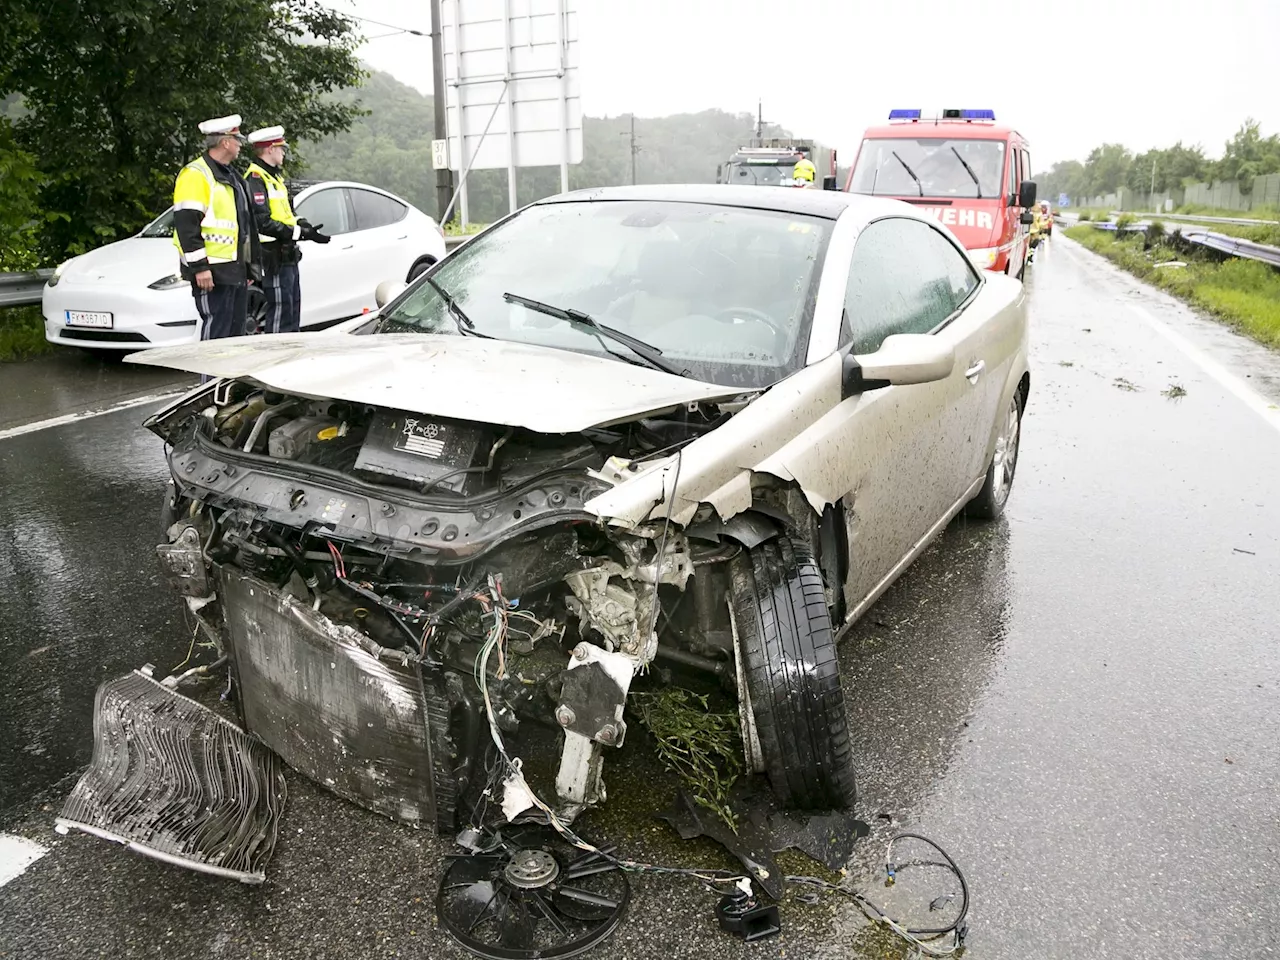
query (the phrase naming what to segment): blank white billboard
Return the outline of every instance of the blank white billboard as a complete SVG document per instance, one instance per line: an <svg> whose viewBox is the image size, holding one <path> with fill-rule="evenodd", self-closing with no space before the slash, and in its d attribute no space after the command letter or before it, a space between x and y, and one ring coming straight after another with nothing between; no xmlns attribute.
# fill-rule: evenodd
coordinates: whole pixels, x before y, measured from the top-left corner
<svg viewBox="0 0 1280 960"><path fill-rule="evenodd" d="M582 116L579 81L576 0L442 0L442 26L450 167L455 170L579 164L583 155Z"/></svg>

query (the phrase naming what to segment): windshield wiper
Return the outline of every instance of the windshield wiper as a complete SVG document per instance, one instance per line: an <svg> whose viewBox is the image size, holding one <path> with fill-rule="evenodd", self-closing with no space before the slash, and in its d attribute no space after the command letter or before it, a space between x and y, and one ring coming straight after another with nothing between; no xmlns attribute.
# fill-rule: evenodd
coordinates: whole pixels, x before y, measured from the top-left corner
<svg viewBox="0 0 1280 960"><path fill-rule="evenodd" d="M591 330L607 352L625 361L629 359L609 349L603 342L603 337L607 337L625 345L654 368L679 376L688 376L689 371L677 367L663 357L660 349L620 331L600 323L588 314L572 309L561 308L506 292L502 296L506 302L519 304L533 311L561 319Z"/></svg>
<svg viewBox="0 0 1280 960"><path fill-rule="evenodd" d="M914 172L897 153L896 151L891 151L892 154L911 177L917 184L920 197L924 196L922 183L920 179Z"/></svg>
<svg viewBox="0 0 1280 960"><path fill-rule="evenodd" d="M976 175L967 161L959 153L954 146L949 147L974 181L977 193L977 198L982 199L981 185L979 179Z"/></svg>
<svg viewBox="0 0 1280 960"><path fill-rule="evenodd" d="M448 311L455 321L461 334L490 338L490 336L477 331L474 323L451 295L431 276L427 276L424 281L439 295L446 305Z"/></svg>

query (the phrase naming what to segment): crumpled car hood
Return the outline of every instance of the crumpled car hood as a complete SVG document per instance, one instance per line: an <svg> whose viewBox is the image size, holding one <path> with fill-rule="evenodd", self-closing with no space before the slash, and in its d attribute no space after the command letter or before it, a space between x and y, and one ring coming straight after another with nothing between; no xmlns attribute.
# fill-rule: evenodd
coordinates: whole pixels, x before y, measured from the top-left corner
<svg viewBox="0 0 1280 960"><path fill-rule="evenodd" d="M543 433L568 433L621 422L691 402L729 399L751 391L703 382L621 362L537 345L469 337L425 334L360 335L306 332L208 341L188 346L151 349L128 356L130 362L172 368L221 378L250 377L275 390L321 399L338 399L448 418L524 428Z"/></svg>

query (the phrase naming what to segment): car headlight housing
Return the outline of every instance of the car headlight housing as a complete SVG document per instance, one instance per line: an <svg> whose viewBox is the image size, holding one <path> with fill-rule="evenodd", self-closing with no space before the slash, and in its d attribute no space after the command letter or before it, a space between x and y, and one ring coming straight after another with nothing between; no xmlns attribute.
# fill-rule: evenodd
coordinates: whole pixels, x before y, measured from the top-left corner
<svg viewBox="0 0 1280 960"><path fill-rule="evenodd" d="M183 278L180 274L172 274L156 281L148 285L148 289L159 290L171 290L189 286L188 281Z"/></svg>
<svg viewBox="0 0 1280 960"><path fill-rule="evenodd" d="M47 287L56 287L65 269L71 261L67 260L59 264L55 269L52 275L47 281Z"/></svg>
<svg viewBox="0 0 1280 960"><path fill-rule="evenodd" d="M988 269L994 266L1000 252L998 247L993 247L989 248L980 248L969 250L970 259L981 269Z"/></svg>

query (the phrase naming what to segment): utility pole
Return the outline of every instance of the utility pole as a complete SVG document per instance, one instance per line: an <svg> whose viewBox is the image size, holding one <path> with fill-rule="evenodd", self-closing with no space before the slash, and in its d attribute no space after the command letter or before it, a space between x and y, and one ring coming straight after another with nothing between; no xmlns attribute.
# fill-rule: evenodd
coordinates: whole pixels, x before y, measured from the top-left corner
<svg viewBox="0 0 1280 960"><path fill-rule="evenodd" d="M442 28L441 0L430 0L433 73L434 139L447 140L446 90L444 76L444 58ZM449 210L454 189L452 169L435 170L438 217L443 218ZM445 226L441 218L440 227Z"/></svg>
<svg viewBox="0 0 1280 960"><path fill-rule="evenodd" d="M1151 189L1150 194L1150 202L1154 210L1155 208L1155 182L1156 174L1157 158L1153 156L1152 167Z"/></svg>
<svg viewBox="0 0 1280 960"><path fill-rule="evenodd" d="M757 145L761 144L763 137L763 127L762 104L762 99L758 101L758 106L756 130L756 135Z"/></svg>
<svg viewBox="0 0 1280 960"><path fill-rule="evenodd" d="M633 112L630 116L630 126L629 139L631 159L631 185L637 184L636 163L636 158L641 149L637 143L635 128L635 116ZM628 136L628 132L623 132L621 136Z"/></svg>

